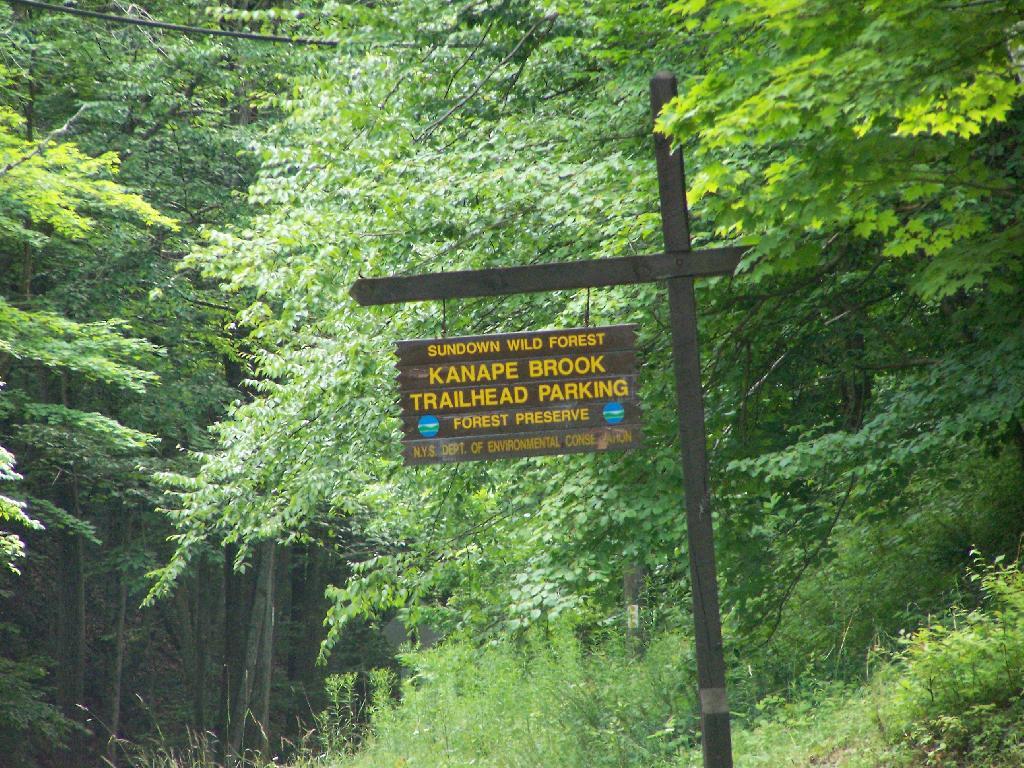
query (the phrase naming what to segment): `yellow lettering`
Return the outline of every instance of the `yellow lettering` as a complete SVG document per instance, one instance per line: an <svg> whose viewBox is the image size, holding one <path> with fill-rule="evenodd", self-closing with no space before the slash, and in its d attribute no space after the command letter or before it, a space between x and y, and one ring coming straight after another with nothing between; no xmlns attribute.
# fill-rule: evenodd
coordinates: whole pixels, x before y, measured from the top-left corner
<svg viewBox="0 0 1024 768"><path fill-rule="evenodd" d="M604 331L597 333L583 333L560 335L549 337L549 348L553 349L557 348L562 349L588 347L603 346L605 335Z"/></svg>
<svg viewBox="0 0 1024 768"><path fill-rule="evenodd" d="M507 340L507 347L509 351L526 351L540 349L544 343L540 337L527 337L525 338L512 338Z"/></svg>
<svg viewBox="0 0 1024 768"><path fill-rule="evenodd" d="M583 446L587 446L594 445L595 441L595 436L589 432L584 433L566 435L565 441L566 447Z"/></svg>
<svg viewBox="0 0 1024 768"><path fill-rule="evenodd" d="M514 380L519 378L518 360L502 362L471 364L457 364L449 366L428 367L428 381L430 386L442 386L448 384L461 384L483 382L490 382L502 379Z"/></svg>
<svg viewBox="0 0 1024 768"><path fill-rule="evenodd" d="M584 376L607 373L604 361L605 355L587 355L578 357L548 358L534 359L527 361L528 369L529 378L548 378L574 376Z"/></svg>

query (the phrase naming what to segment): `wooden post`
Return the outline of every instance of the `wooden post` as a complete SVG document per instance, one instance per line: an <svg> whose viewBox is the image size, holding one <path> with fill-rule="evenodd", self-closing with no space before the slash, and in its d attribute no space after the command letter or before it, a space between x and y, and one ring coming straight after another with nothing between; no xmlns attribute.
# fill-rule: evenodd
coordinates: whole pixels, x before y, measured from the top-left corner
<svg viewBox="0 0 1024 768"><path fill-rule="evenodd" d="M624 608L626 616L626 640L629 651L635 655L639 654L643 634L640 622L640 613L641 603L640 596L643 583L644 573L644 567L636 562L631 562L626 565L623 575L623 590Z"/></svg>
<svg viewBox="0 0 1024 768"><path fill-rule="evenodd" d="M700 700L703 759L705 768L732 768L730 721L725 685L725 670L715 561L706 451L706 442L693 277L674 277L667 280L674 361L677 383L677 403L684 481L699 693ZM690 251L690 241L682 151L673 151L666 137L656 135L655 142L663 232L666 251ZM651 81L651 105L654 118L677 93L675 75L660 71Z"/></svg>

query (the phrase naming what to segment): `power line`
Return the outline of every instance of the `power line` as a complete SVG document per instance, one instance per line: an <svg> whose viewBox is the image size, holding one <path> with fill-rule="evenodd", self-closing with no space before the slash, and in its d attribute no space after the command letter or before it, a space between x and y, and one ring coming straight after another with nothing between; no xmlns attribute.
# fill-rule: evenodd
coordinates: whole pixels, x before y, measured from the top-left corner
<svg viewBox="0 0 1024 768"><path fill-rule="evenodd" d="M12 5L18 5L50 12L61 13L116 23L157 28L189 34L236 38L265 42L328 47L336 47L339 43L335 40L314 38L279 36L227 30L196 27L134 17L116 15L84 10L69 6L58 6L32 0L5 0Z"/></svg>

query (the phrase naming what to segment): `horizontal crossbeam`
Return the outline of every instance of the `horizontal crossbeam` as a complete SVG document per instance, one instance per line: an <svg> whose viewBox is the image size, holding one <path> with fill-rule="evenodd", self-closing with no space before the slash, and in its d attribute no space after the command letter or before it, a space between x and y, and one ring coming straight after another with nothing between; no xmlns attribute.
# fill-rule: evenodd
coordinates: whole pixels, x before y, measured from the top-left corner
<svg viewBox="0 0 1024 768"><path fill-rule="evenodd" d="M435 273L377 278L360 278L351 286L350 295L363 306L419 301L493 296L654 282L679 277L702 277L732 274L747 248L736 246L692 251L679 251L649 255Z"/></svg>

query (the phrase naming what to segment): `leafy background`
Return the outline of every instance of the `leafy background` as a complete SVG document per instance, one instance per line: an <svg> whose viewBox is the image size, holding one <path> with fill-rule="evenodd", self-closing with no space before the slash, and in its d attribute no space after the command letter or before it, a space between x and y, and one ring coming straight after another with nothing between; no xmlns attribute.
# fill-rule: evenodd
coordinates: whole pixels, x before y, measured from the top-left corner
<svg viewBox="0 0 1024 768"><path fill-rule="evenodd" d="M899 633L986 608L972 551L1015 559L1020 544L1024 390L1021 284L1020 2L645 2L404 1L375 4L149 4L153 17L212 28L332 38L332 48L165 34L17 9L0 11L0 260L0 427L4 563L22 571L1 576L4 683L17 705L1 711L16 760L148 759L131 748L168 732L168 751L191 742L198 761L259 751L292 757L328 700L324 675L356 673L351 691L344 743L361 745L373 691L368 668L397 664L379 629L393 619L446 634L449 650L405 660L422 671L409 690L409 717L463 717L474 728L510 709L531 712L580 685L600 702L618 701L635 665L641 691L611 724L609 702L547 734L568 755L567 734L596 734L577 754L622 756L634 737L670 763L688 760L695 738L687 640L689 595L665 295L657 285L364 309L346 294L356 277L595 258L661 250L647 80L660 68L677 73L680 93L656 123L685 153L694 242L754 246L734 278L699 281L702 364L733 710L757 740L759 723L820 713L877 709L864 695L821 691L871 678L867 655L900 650ZM588 307L592 323L637 322L646 438L642 452L402 470L391 351L400 338L580 325ZM1015 709L1004 693L975 701L1009 719L979 743L946 735L978 732L977 719L939 728L919 711L886 737L936 761L1009 743ZM639 566L644 572L642 647L622 646L622 574ZM377 702L378 744L417 727ZM444 700L454 685L449 708L418 709L415 689ZM518 663L551 688L534 690L512 671ZM525 697L492 711L501 691ZM1015 584L1012 568L983 582ZM481 695L459 698L460 686L480 684Z"/></svg>

